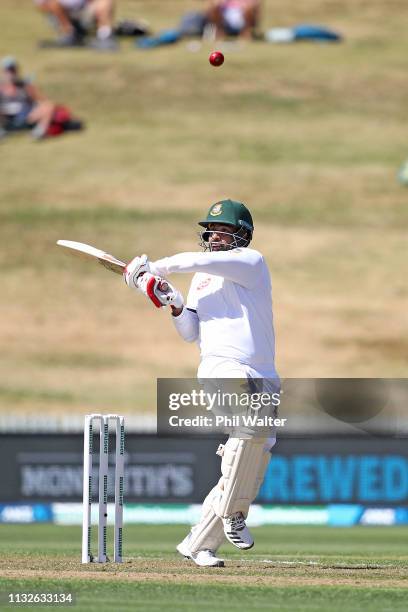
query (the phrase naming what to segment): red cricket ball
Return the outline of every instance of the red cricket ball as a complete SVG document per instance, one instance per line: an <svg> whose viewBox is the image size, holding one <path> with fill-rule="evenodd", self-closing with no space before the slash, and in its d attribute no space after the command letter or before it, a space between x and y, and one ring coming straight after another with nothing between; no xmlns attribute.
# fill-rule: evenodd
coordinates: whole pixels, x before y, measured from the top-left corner
<svg viewBox="0 0 408 612"><path fill-rule="evenodd" d="M221 66L224 62L224 56L222 52L218 51L215 51L210 54L209 59L210 64L216 67Z"/></svg>

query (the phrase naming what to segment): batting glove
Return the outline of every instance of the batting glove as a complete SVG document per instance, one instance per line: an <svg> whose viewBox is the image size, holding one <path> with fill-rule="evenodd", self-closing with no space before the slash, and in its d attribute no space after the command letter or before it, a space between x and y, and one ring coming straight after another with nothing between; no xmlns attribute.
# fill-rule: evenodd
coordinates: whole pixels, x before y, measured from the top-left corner
<svg viewBox="0 0 408 612"><path fill-rule="evenodd" d="M159 277L147 272L137 278L137 288L150 299L157 308L169 305L179 308L183 306L183 297L180 292L176 289L167 281Z"/></svg>
<svg viewBox="0 0 408 612"><path fill-rule="evenodd" d="M150 270L148 259L146 254L136 257L129 262L126 267L124 271L123 275L125 282L128 286L137 290L138 286L137 282L139 276L151 271Z"/></svg>

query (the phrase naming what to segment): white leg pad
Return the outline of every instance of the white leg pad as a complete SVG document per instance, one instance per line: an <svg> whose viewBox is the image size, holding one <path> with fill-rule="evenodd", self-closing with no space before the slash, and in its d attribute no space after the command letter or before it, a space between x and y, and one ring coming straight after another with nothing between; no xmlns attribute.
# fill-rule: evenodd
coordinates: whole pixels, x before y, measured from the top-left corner
<svg viewBox="0 0 408 612"><path fill-rule="evenodd" d="M192 553L196 553L201 550L210 550L215 553L220 546L224 542L225 537L222 520L215 514L213 506L214 504L214 499L219 497L221 492L217 484L210 492L205 499L203 503L201 521L192 528L188 545Z"/></svg>
<svg viewBox="0 0 408 612"><path fill-rule="evenodd" d="M222 518L226 518L237 512L242 512L245 518L248 513L250 505L256 496L265 474L270 458L270 451L271 445L267 437L254 437L249 439L229 438L224 447L221 468L222 476L217 487L219 494L213 497L213 508L216 515Z"/></svg>

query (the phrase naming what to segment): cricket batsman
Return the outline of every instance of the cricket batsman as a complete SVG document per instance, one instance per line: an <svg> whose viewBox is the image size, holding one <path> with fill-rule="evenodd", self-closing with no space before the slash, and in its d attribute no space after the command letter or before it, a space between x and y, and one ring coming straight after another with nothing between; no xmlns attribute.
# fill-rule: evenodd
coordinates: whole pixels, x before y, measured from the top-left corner
<svg viewBox="0 0 408 612"><path fill-rule="evenodd" d="M184 252L152 262L144 255L134 258L126 267L124 276L127 286L141 291L158 307L169 305L176 330L186 342L198 342L201 358L198 373L198 379L265 379L274 381L279 389L279 380L274 363L275 354L270 273L262 254L249 247L254 229L252 217L244 203L228 199L212 204L205 219L198 224L204 228L200 235L203 252ZM257 436L241 437L231 436L216 452L221 455L221 478L204 500L201 519L177 547L178 552L202 567L224 567L224 561L216 556L217 550L226 538L232 544L242 550L250 549L254 542L245 521L251 504L256 497L270 459L270 452L276 440L272 430ZM181 294L167 279L174 273L194 273L186 302Z"/></svg>

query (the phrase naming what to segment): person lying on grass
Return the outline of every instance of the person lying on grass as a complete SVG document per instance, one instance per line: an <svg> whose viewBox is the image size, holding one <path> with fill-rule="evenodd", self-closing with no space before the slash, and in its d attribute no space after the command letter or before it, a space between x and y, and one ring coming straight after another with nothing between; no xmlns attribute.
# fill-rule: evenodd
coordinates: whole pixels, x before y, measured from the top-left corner
<svg viewBox="0 0 408 612"><path fill-rule="evenodd" d="M21 76L19 67L15 58L8 56L1 60L2 75L0 81L0 138L4 138L8 133L23 130L31 130L32 137L36 140L40 140L48 136L55 136L67 130L82 129L82 123L72 118L70 111L66 107L59 105L45 97L28 79Z"/></svg>

